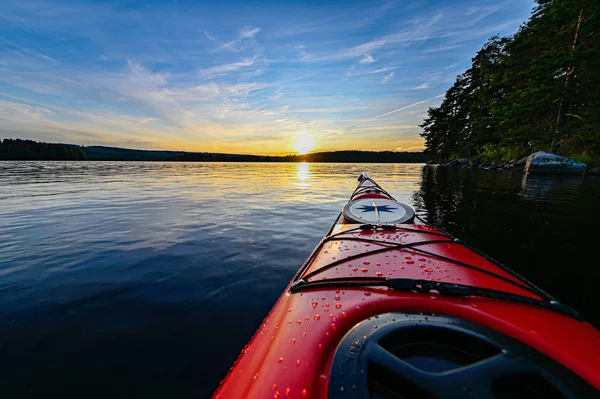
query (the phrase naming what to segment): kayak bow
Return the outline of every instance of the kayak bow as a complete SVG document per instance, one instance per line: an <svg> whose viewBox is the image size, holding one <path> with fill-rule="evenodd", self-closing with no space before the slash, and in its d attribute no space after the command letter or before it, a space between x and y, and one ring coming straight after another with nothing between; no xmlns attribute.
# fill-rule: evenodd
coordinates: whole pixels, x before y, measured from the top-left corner
<svg viewBox="0 0 600 399"><path fill-rule="evenodd" d="M212 398L320 398L567 398L600 397L600 332L585 322L579 314L513 271L418 217L410 207L397 201L364 172L357 188L330 230L307 259L241 354Z"/></svg>

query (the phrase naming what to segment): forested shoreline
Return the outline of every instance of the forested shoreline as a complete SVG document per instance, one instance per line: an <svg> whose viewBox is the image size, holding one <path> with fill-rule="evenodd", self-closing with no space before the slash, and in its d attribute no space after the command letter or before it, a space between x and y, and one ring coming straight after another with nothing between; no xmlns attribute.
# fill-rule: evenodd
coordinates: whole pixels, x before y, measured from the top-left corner
<svg viewBox="0 0 600 399"><path fill-rule="evenodd" d="M80 147L75 145L38 142L32 140L10 139L0 140L0 160L87 160L86 152Z"/></svg>
<svg viewBox="0 0 600 399"><path fill-rule="evenodd" d="M573 157L584 162L600 157L600 2L591 0L536 0L537 4L530 18L515 35L507 37L493 36L475 56L469 69L457 77L440 106L430 108L421 127L428 159L443 161L458 158L468 158L476 162L489 162L514 160L540 150Z"/></svg>
<svg viewBox="0 0 600 399"><path fill-rule="evenodd" d="M92 146L86 147L69 144L42 143L30 140L14 139L0 140L0 160L78 160L101 161L158 161L181 162L307 162L392 163L425 163L425 156L423 152L369 151L359 151L349 150L311 153L303 155L270 156L200 152L169 151L155 150L140 150L101 146Z"/></svg>

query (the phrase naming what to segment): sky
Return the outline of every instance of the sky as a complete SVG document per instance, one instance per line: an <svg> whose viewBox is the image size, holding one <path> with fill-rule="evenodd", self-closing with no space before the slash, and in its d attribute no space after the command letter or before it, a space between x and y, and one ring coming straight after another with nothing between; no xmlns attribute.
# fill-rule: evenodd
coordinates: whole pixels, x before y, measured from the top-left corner
<svg viewBox="0 0 600 399"><path fill-rule="evenodd" d="M299 152L348 149L417 151L423 147L419 126L429 107L438 105L455 78L470 66L470 60L492 34L512 35L529 16L533 6L533 0L318 1L137 1L3 0L0 9L0 138L25 138L42 141L135 148L281 155Z"/></svg>

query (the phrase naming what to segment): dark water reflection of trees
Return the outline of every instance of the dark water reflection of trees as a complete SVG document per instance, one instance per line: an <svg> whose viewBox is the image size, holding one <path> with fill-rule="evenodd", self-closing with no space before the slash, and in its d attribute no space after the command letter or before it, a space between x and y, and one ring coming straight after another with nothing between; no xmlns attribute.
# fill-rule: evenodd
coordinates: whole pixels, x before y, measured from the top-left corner
<svg viewBox="0 0 600 399"><path fill-rule="evenodd" d="M413 196L419 214L426 214L428 221L457 236L495 258L536 283L562 301L579 309L591 324L600 325L600 294L598 288L600 284L600 229L600 177L523 175L518 173L477 170L424 167L421 188Z"/></svg>

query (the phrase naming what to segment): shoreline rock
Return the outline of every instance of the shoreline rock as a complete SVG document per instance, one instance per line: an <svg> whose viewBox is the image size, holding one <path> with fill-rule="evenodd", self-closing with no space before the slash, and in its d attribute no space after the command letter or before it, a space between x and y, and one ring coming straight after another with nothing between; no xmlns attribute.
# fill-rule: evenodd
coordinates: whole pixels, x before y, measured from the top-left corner
<svg viewBox="0 0 600 399"><path fill-rule="evenodd" d="M440 166L451 168L459 168L492 170L507 171L522 171L526 173L541 174L584 174L586 171L586 164L568 158L540 151L520 159L514 159L510 161L502 161L491 163L471 163L468 158L463 158L455 159L445 163L440 164ZM589 170L587 174L600 174L600 166Z"/></svg>

